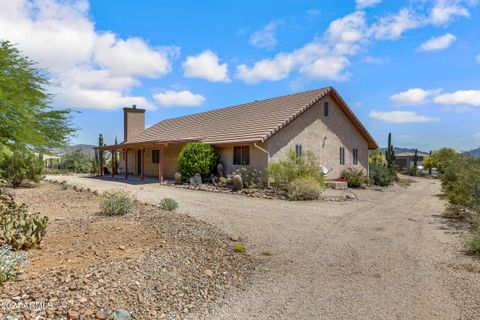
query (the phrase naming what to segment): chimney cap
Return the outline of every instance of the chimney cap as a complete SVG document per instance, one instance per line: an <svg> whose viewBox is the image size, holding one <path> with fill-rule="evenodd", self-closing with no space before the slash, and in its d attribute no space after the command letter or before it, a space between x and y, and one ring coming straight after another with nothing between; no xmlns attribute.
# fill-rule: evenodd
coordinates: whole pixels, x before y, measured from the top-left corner
<svg viewBox="0 0 480 320"><path fill-rule="evenodd" d="M133 104L132 107L134 109L138 108L137 107L136 104Z"/></svg>

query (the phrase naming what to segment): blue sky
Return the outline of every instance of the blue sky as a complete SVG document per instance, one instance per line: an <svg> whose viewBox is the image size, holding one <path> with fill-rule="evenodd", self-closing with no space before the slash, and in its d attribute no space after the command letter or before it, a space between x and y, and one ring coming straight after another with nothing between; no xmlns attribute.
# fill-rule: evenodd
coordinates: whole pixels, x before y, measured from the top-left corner
<svg viewBox="0 0 480 320"><path fill-rule="evenodd" d="M325 86L335 87L381 145L385 145L388 132L392 132L395 145L427 150L448 146L462 151L480 146L480 61L479 6L476 0L390 1L381 0L321 1L114 1L0 0L0 38L12 41L30 57L49 70L55 106L74 108L74 123L80 130L71 143L96 143L99 132L103 133L107 143L112 143L116 135L122 141L122 107L134 104L147 108L146 123L150 125L167 118Z"/></svg>

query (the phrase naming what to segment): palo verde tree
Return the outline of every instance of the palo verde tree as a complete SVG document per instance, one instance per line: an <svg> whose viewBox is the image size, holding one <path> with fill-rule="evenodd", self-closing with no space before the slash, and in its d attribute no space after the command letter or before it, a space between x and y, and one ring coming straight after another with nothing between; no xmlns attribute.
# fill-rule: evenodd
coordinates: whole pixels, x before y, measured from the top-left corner
<svg viewBox="0 0 480 320"><path fill-rule="evenodd" d="M394 148L391 142L391 133L389 133L388 138L388 144L387 148L385 152L385 159L387 163L387 167L392 169L395 158L395 155Z"/></svg>
<svg viewBox="0 0 480 320"><path fill-rule="evenodd" d="M48 79L47 73L37 67L35 63L23 55L17 48L7 41L0 41L0 151L4 148L10 149L12 152L18 148L40 152L46 152L53 148L62 148L67 144L69 136L75 131L71 126L69 109L55 109L51 106L52 96L47 93Z"/></svg>

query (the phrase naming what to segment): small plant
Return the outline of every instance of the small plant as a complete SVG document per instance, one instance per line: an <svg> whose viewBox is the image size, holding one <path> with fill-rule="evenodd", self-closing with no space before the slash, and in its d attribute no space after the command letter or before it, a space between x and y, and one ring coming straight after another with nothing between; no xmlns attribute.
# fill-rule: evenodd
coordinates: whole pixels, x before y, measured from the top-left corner
<svg viewBox="0 0 480 320"><path fill-rule="evenodd" d="M391 185L394 181L396 176L394 169L388 167L382 164L374 163L375 164L370 164L369 169L369 178L371 183L378 186L387 186Z"/></svg>
<svg viewBox="0 0 480 320"><path fill-rule="evenodd" d="M348 184L348 187L355 188L360 188L365 183L366 179L365 177L362 169L349 168L344 170L341 173L341 177L345 178Z"/></svg>
<svg viewBox="0 0 480 320"><path fill-rule="evenodd" d="M261 188L263 187L262 172L256 169L252 169L245 167L240 167L242 168L238 168L231 172L230 177L232 178L236 175L237 175L241 176L243 183L244 187L249 188Z"/></svg>
<svg viewBox="0 0 480 320"><path fill-rule="evenodd" d="M272 256L273 254L271 252L267 251L263 251L261 254L264 256Z"/></svg>
<svg viewBox="0 0 480 320"><path fill-rule="evenodd" d="M21 148L16 148L13 152L4 154L4 155L0 162L0 178L5 180L15 188L20 187L25 181L31 181L36 183L40 181L42 177L43 163L41 159L27 149Z"/></svg>
<svg viewBox="0 0 480 320"><path fill-rule="evenodd" d="M29 214L27 205L22 203L19 207L13 200L5 197L0 197L0 225L2 233L2 237L4 242L16 250L22 250L29 249L35 245L40 243L45 235L48 223L48 217L37 214Z"/></svg>
<svg viewBox="0 0 480 320"><path fill-rule="evenodd" d="M2 245L0 248L0 287L7 281L15 279L20 272L22 267L26 267L27 263L24 254L17 253L12 251L10 246L6 245Z"/></svg>
<svg viewBox="0 0 480 320"><path fill-rule="evenodd" d="M72 185L66 181L63 181L60 185L61 189L63 190L67 190L72 188Z"/></svg>
<svg viewBox="0 0 480 320"><path fill-rule="evenodd" d="M133 200L131 196L127 192L120 190L116 190L103 194L100 206L102 213L109 216L116 215L124 215L128 213L133 204Z"/></svg>
<svg viewBox="0 0 480 320"><path fill-rule="evenodd" d="M296 179L289 183L287 190L288 194L288 198L291 200L315 200L319 198L322 190L322 186L315 178L311 177L301 177Z"/></svg>
<svg viewBox="0 0 480 320"><path fill-rule="evenodd" d="M238 242L233 245L233 250L238 253L245 253L246 251L246 247L241 243Z"/></svg>
<svg viewBox="0 0 480 320"><path fill-rule="evenodd" d="M480 226L478 226L475 231L473 235L468 238L467 237L466 243L468 248L472 251L478 254L480 254Z"/></svg>
<svg viewBox="0 0 480 320"><path fill-rule="evenodd" d="M173 199L169 198L165 198L161 200L159 204L159 207L163 209L163 210L172 211L176 210L178 207L178 203Z"/></svg>

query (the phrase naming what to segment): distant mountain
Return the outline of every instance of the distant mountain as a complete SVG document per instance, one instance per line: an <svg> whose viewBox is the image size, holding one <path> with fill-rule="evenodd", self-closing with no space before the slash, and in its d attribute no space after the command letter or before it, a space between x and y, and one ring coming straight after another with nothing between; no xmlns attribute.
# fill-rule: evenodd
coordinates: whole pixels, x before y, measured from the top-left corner
<svg viewBox="0 0 480 320"><path fill-rule="evenodd" d="M480 157L480 146L479 148L464 152L464 154L465 154L475 157Z"/></svg>
<svg viewBox="0 0 480 320"><path fill-rule="evenodd" d="M394 147L394 150L395 154L408 153L414 153L415 151L415 149L413 148L408 148ZM418 154L421 155L429 155L429 152L423 152L425 151L418 150ZM382 148L380 149L382 153L383 154L384 154L387 148Z"/></svg>
<svg viewBox="0 0 480 320"><path fill-rule="evenodd" d="M70 153L78 151L80 151L80 152L90 156L95 156L95 150L93 149L95 146L96 145L81 144L77 144L79 145L75 145L67 147L62 153Z"/></svg>

